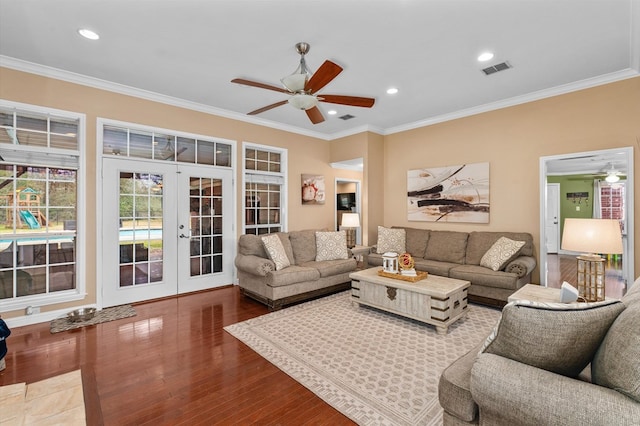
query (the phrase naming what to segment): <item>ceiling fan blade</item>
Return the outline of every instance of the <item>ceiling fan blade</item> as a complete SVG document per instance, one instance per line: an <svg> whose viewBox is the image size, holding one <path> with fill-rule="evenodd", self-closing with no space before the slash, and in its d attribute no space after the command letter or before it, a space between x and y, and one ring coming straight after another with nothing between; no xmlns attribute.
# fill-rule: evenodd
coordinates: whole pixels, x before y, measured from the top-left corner
<svg viewBox="0 0 640 426"><path fill-rule="evenodd" d="M280 101L276 103L272 104L266 106L256 110L248 113L247 115L256 115L261 113L288 103L288 100L283 100L285 101Z"/></svg>
<svg viewBox="0 0 640 426"><path fill-rule="evenodd" d="M330 82L338 75L342 72L343 68L336 64L328 60L326 60L315 73L314 73L305 86L305 90L312 94L320 90Z"/></svg>
<svg viewBox="0 0 640 426"><path fill-rule="evenodd" d="M318 97L319 101L323 102L361 107L369 108L373 106L375 102L375 98L359 97L352 96L334 95L329 95L320 94Z"/></svg>
<svg viewBox="0 0 640 426"><path fill-rule="evenodd" d="M291 92L283 88L271 85L244 79L237 78L230 81L233 83L260 88L276 91L278 92L290 94Z"/></svg>
<svg viewBox="0 0 640 426"><path fill-rule="evenodd" d="M316 106L307 110L306 111L307 115L313 124L317 124L322 122L325 120L322 114L319 109Z"/></svg>

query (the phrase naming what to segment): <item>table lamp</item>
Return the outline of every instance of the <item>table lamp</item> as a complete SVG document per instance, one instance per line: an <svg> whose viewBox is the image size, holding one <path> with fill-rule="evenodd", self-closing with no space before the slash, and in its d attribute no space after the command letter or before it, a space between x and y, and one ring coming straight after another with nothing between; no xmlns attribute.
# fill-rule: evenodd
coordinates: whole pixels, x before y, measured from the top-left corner
<svg viewBox="0 0 640 426"><path fill-rule="evenodd" d="M565 218L561 249L585 253L577 256L577 284L579 296L588 302L605 300L605 260L598 254L619 254L623 252L620 224L618 220L610 219L589 219Z"/></svg>
<svg viewBox="0 0 640 426"><path fill-rule="evenodd" d="M341 224L342 228L346 231L347 239L347 247L350 248L354 247L356 244L356 228L360 228L359 213L344 213L342 216L342 220Z"/></svg>

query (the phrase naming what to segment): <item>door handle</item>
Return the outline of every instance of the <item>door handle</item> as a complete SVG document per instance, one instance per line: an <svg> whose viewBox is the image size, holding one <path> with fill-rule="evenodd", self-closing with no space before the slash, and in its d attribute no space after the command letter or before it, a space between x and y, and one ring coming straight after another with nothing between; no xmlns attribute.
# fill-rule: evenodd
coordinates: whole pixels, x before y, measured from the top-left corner
<svg viewBox="0 0 640 426"><path fill-rule="evenodd" d="M179 237L182 238L189 238L189 236L184 234L180 234Z"/></svg>

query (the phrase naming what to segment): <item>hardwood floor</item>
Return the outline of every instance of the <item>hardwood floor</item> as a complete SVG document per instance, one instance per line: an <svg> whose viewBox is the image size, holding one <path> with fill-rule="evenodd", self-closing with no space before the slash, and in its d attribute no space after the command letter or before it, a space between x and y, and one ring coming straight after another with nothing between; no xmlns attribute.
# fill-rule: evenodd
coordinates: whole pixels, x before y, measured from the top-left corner
<svg viewBox="0 0 640 426"><path fill-rule="evenodd" d="M559 288L565 280L575 287L577 286L577 262L575 256L571 255L553 254L547 254L548 276L548 286L554 288ZM615 298L621 298L626 291L626 287L622 277L622 266L621 262L607 261L605 264L605 296Z"/></svg>
<svg viewBox="0 0 640 426"><path fill-rule="evenodd" d="M103 425L257 424L264 425L354 425L351 421L235 338L223 330L224 326L265 314L266 307L240 295L237 287L229 287L134 305L138 316L51 335L48 323L16 328L7 340L9 351L6 357L7 368L0 375L0 385L24 382L30 383L78 369L82 369L87 425Z"/></svg>

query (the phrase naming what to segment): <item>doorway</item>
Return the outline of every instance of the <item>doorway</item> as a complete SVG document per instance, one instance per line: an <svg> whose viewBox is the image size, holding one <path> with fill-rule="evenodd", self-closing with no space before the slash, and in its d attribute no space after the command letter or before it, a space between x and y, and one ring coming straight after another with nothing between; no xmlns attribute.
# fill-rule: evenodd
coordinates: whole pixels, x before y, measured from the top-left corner
<svg viewBox="0 0 640 426"><path fill-rule="evenodd" d="M633 282L634 274L634 204L634 181L633 150L632 146L612 149L556 155L540 158L540 245L539 261L540 279L541 285L548 285L549 265L547 257L550 252L547 245L549 237L549 225L548 213L550 201L548 197L547 185L549 176L573 176L578 175L589 176L592 181L605 178L613 166L625 180L625 188L624 211L621 223L623 248L621 279L627 287ZM562 252L561 243L557 254L575 256L575 253ZM560 200L572 194L563 194L561 186ZM562 225L562 215L559 223Z"/></svg>
<svg viewBox="0 0 640 426"><path fill-rule="evenodd" d="M341 230L342 216L345 213L359 213L360 227L355 229L356 233L355 243L357 245L362 245L362 223L361 210L361 181L357 180L341 178L336 178L335 183L336 204L335 211L335 221L334 226L336 230Z"/></svg>
<svg viewBox="0 0 640 426"><path fill-rule="evenodd" d="M231 284L233 280L233 206L232 171L213 167L110 158L103 158L102 194L103 198L102 245L103 270L102 283L104 307L158 298Z"/></svg>

